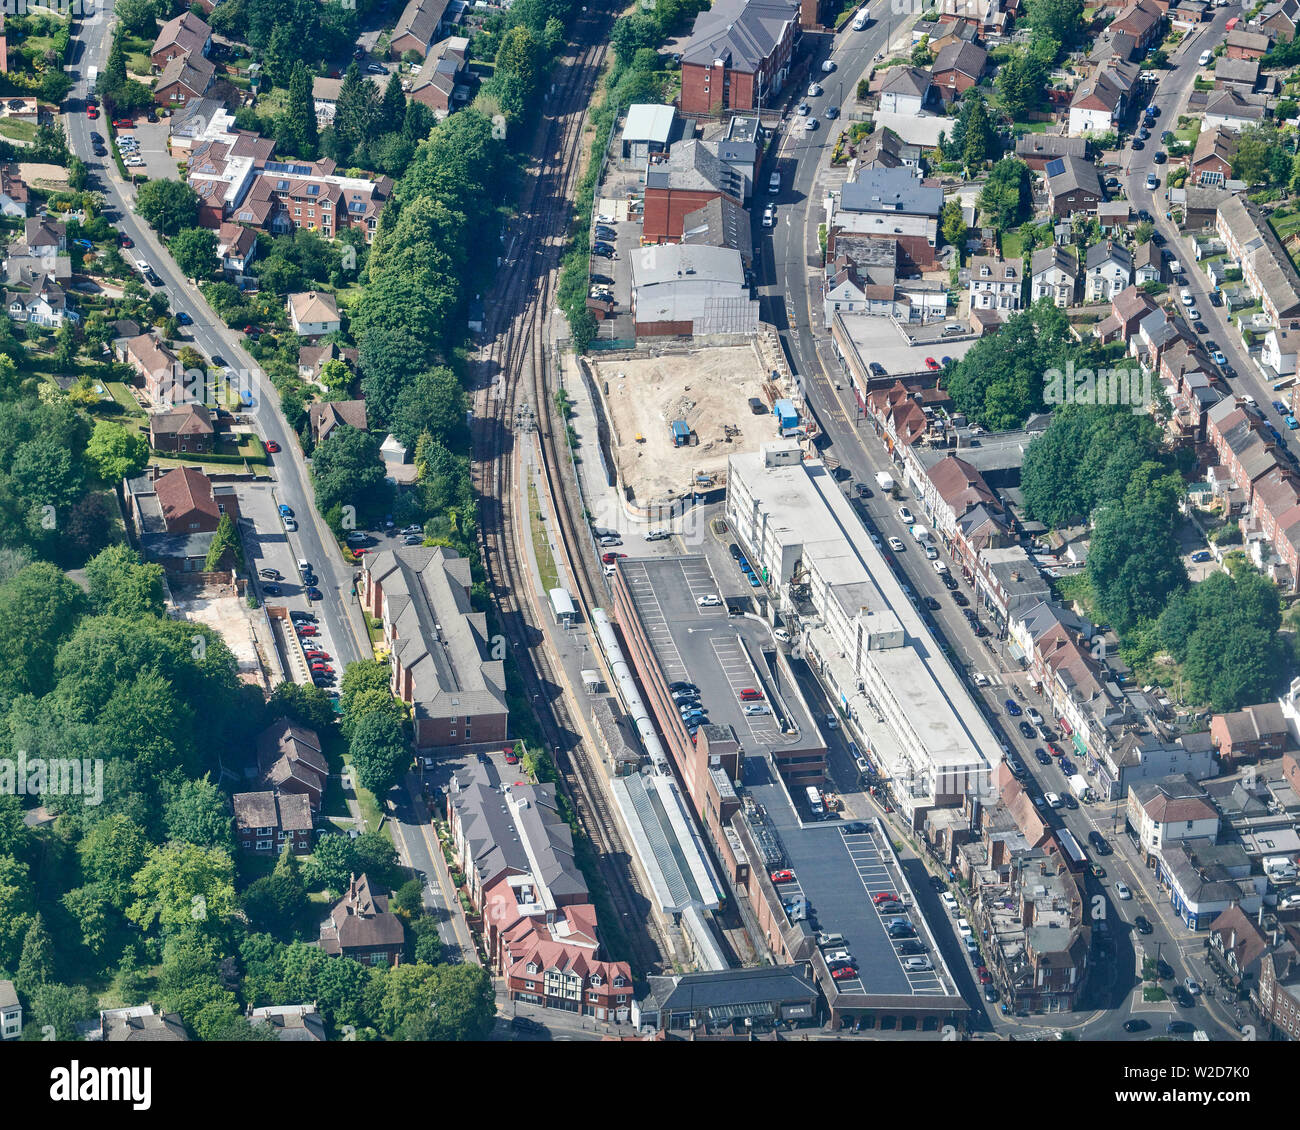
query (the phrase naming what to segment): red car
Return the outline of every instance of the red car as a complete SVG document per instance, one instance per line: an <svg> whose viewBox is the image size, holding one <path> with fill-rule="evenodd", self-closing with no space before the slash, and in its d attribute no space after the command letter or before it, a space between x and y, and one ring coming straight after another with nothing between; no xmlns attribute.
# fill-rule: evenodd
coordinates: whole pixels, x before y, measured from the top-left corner
<svg viewBox="0 0 1300 1130"><path fill-rule="evenodd" d="M327 653L314 649L307 649L304 654L309 661L327 661L332 657Z"/></svg>
<svg viewBox="0 0 1300 1130"><path fill-rule="evenodd" d="M255 336L263 332L260 328L252 325L246 325L244 328L244 333L249 336Z"/></svg>
<svg viewBox="0 0 1300 1130"><path fill-rule="evenodd" d="M272 454L280 452L280 446L275 441L267 441L265 446L268 454Z"/></svg>
<svg viewBox="0 0 1300 1130"><path fill-rule="evenodd" d="M607 565L609 564L613 564L616 560L626 558L627 554L612 552L607 552L602 555L602 562Z"/></svg>
<svg viewBox="0 0 1300 1130"><path fill-rule="evenodd" d="M1060 758L1063 754L1062 750L1055 743L1049 742L1047 744L1047 748L1050 754L1055 757Z"/></svg>
<svg viewBox="0 0 1300 1130"><path fill-rule="evenodd" d="M518 763L519 759L513 747L509 747L503 750L504 757L507 764L513 765Z"/></svg>
<svg viewBox="0 0 1300 1130"><path fill-rule="evenodd" d="M297 625L298 634L302 637L313 637L318 635L318 630L314 625L308 624Z"/></svg>
<svg viewBox="0 0 1300 1130"><path fill-rule="evenodd" d="M114 119L112 125L118 129L133 129L135 126L135 122L130 119Z"/></svg>
<svg viewBox="0 0 1300 1130"><path fill-rule="evenodd" d="M789 869L782 869L771 872L770 876L772 883L777 884L794 881L795 876L793 871Z"/></svg>
<svg viewBox="0 0 1300 1130"><path fill-rule="evenodd" d="M319 662L313 662L310 666L313 674L334 674L334 669L329 665Z"/></svg>
<svg viewBox="0 0 1300 1130"><path fill-rule="evenodd" d="M887 901L893 901L897 899L897 896L894 892L877 892L873 897L873 903L878 906Z"/></svg>
<svg viewBox="0 0 1300 1130"><path fill-rule="evenodd" d="M762 691L752 688L744 688L739 693L739 699L742 701L760 701L763 697Z"/></svg>
<svg viewBox="0 0 1300 1130"><path fill-rule="evenodd" d="M99 112L98 108L92 105L88 105L86 109L86 116L90 119L97 119L99 116Z"/></svg>
<svg viewBox="0 0 1300 1130"><path fill-rule="evenodd" d="M134 247L134 243L133 239L124 233L119 233L119 242L121 247L129 249Z"/></svg>
<svg viewBox="0 0 1300 1130"><path fill-rule="evenodd" d="M926 357L926 366L932 371L938 370L942 367L935 358L931 357Z"/></svg>
<svg viewBox="0 0 1300 1130"><path fill-rule="evenodd" d="M831 974L834 980L845 980L857 978L858 972L856 968L852 966L846 966L832 970Z"/></svg>
<svg viewBox="0 0 1300 1130"><path fill-rule="evenodd" d="M977 972L981 984L990 984L992 980L991 975L985 966L980 966Z"/></svg>

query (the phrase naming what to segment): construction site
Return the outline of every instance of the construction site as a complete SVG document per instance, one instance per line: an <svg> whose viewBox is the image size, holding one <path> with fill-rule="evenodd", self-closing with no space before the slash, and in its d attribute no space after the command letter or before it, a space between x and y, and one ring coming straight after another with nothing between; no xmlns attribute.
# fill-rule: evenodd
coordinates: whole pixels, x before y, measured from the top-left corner
<svg viewBox="0 0 1300 1130"><path fill-rule="evenodd" d="M619 492L626 505L640 509L662 506L697 489L723 487L729 455L757 449L760 444L780 435L772 406L795 395L779 350L762 336L746 345L647 355L631 353L591 360L591 371L609 427L609 449L605 454L615 472Z"/></svg>

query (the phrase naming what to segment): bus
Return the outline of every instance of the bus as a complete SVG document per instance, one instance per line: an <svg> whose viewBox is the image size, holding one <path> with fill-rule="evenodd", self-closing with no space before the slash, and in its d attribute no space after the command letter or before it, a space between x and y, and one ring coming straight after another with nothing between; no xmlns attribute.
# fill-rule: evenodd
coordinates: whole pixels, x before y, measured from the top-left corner
<svg viewBox="0 0 1300 1130"><path fill-rule="evenodd" d="M1086 854L1077 840L1067 828L1062 827L1056 830L1055 835L1060 845L1068 869L1072 872L1079 872L1084 868L1087 862Z"/></svg>
<svg viewBox="0 0 1300 1130"><path fill-rule="evenodd" d="M806 796L810 810L814 818L822 818L825 814L825 810L821 794L817 787L813 786L808 786L806 790Z"/></svg>

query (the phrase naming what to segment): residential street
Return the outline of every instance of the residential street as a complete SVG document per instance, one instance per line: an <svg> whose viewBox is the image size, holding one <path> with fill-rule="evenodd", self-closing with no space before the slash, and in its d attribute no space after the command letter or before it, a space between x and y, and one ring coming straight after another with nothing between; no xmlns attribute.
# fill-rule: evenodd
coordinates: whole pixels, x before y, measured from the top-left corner
<svg viewBox="0 0 1300 1130"><path fill-rule="evenodd" d="M83 48L75 69L75 83L64 117L70 149L85 162L98 181L106 201L117 212L113 222L135 242L135 251L152 265L161 278L174 310L190 312L194 324L187 329L193 345L207 356L223 356L235 380L252 391L255 405L250 413L262 438L280 444L280 453L271 457L279 499L293 509L299 521L299 533L288 536L297 556L315 565L325 599L318 609L335 649L336 670L371 653L358 603L351 595L353 569L344 562L331 533L317 514L306 462L279 409L279 394L240 343L242 337L225 326L195 288L181 274L148 225L132 212L133 189L121 180L111 157L98 158L92 153L91 131L107 138L103 117L91 122L79 108L84 104L85 76L90 65L103 69L110 45L113 0L104 0L105 6L95 18L78 25Z"/></svg>

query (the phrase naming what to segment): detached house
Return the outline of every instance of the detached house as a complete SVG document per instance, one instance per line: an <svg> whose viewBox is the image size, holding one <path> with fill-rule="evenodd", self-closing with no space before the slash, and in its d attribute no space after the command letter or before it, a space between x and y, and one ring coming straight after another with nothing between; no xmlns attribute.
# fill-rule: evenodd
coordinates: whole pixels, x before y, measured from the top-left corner
<svg viewBox="0 0 1300 1130"><path fill-rule="evenodd" d="M425 105L438 117L443 117L455 109L457 104L466 101L469 96L467 59L470 41L464 37L455 36L440 41L429 54L411 83L407 93L409 99Z"/></svg>
<svg viewBox="0 0 1300 1130"><path fill-rule="evenodd" d="M1086 298L1088 302L1103 302L1112 300L1130 284L1132 276L1132 255L1123 245L1108 240L1094 245L1087 250L1085 261L1085 278Z"/></svg>
<svg viewBox="0 0 1300 1130"><path fill-rule="evenodd" d="M1031 256L1031 303L1048 297L1058 308L1065 309L1074 304L1079 275L1079 265L1076 257L1058 244L1037 250Z"/></svg>
<svg viewBox="0 0 1300 1130"><path fill-rule="evenodd" d="M1048 202L1053 214L1059 218L1068 218L1077 213L1095 213L1103 198L1102 185L1095 165L1081 158L1069 156L1050 160L1046 163L1044 171L1047 182Z"/></svg>
<svg viewBox="0 0 1300 1130"><path fill-rule="evenodd" d="M348 426L364 432L367 428L366 400L314 402L307 407L313 442L319 444L329 437L337 427Z"/></svg>
<svg viewBox="0 0 1300 1130"><path fill-rule="evenodd" d="M311 851L313 822L310 803L306 795L291 793L281 794L271 791L236 793L232 797L236 841L243 850L257 854L278 856L287 845L294 854L305 854Z"/></svg>
<svg viewBox="0 0 1300 1130"><path fill-rule="evenodd" d="M939 50L931 70L931 82L945 103L951 102L980 81L987 67L988 53L983 47L973 43L954 39Z"/></svg>
<svg viewBox="0 0 1300 1130"><path fill-rule="evenodd" d="M395 966L400 963L405 941L405 930L401 919L389 910L389 896L372 887L367 876L353 877L343 898L333 907L328 918L320 926L319 948L331 956L345 956L371 966Z"/></svg>
<svg viewBox="0 0 1300 1130"><path fill-rule="evenodd" d="M34 278L29 288L22 290L5 289L4 297L7 313L12 320L53 329L61 327L65 321L79 322L79 315L69 307L67 296L51 275L41 274Z"/></svg>
<svg viewBox="0 0 1300 1130"><path fill-rule="evenodd" d="M442 36L451 0L409 0L391 34L388 50L391 58L400 59L409 51L413 51L423 58L428 55L434 43Z"/></svg>
<svg viewBox="0 0 1300 1130"><path fill-rule="evenodd" d="M212 45L212 30L206 22L187 10L181 15L163 24L150 52L151 64L155 70L161 70L174 59L194 55L206 58Z"/></svg>
<svg viewBox="0 0 1300 1130"><path fill-rule="evenodd" d="M293 293L288 296L288 302L291 326L298 337L317 338L340 330L341 323L334 295L322 292L310 291Z"/></svg>
<svg viewBox="0 0 1300 1130"><path fill-rule="evenodd" d="M149 415L149 437L151 447L156 451L172 453L205 453L213 450L215 445L215 431L210 411L203 404L185 403L174 409L155 413Z"/></svg>
<svg viewBox="0 0 1300 1130"><path fill-rule="evenodd" d="M230 222L222 222L218 231L217 254L224 273L236 282L240 282L248 272L257 250L256 233L250 229Z"/></svg>
<svg viewBox="0 0 1300 1130"><path fill-rule="evenodd" d="M1227 57L1231 59L1252 60L1261 59L1267 52L1271 44L1268 34L1250 30L1237 26L1228 32L1225 40Z"/></svg>
<svg viewBox="0 0 1300 1130"><path fill-rule="evenodd" d="M1300 353L1300 323L1290 322L1283 326L1270 329L1265 336L1261 354L1261 364L1271 368L1277 377L1287 377L1295 375L1297 371L1297 357Z"/></svg>
<svg viewBox="0 0 1300 1130"><path fill-rule="evenodd" d="M879 108L882 112L916 115L922 112L928 99L931 86L931 72L921 68L908 66L894 69L889 73L880 89Z"/></svg>
<svg viewBox="0 0 1300 1130"><path fill-rule="evenodd" d="M314 731L291 723L288 718L281 717L257 735L255 752L259 786L264 790L281 795L304 795L313 813L319 810L329 772L328 765L321 751L321 741Z"/></svg>
<svg viewBox="0 0 1300 1130"><path fill-rule="evenodd" d="M0 214L9 217L26 217L29 203L29 196L27 186L14 168L3 165L0 169Z"/></svg>

